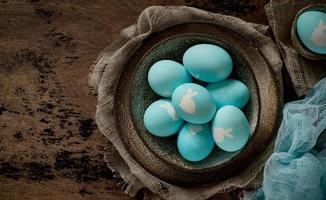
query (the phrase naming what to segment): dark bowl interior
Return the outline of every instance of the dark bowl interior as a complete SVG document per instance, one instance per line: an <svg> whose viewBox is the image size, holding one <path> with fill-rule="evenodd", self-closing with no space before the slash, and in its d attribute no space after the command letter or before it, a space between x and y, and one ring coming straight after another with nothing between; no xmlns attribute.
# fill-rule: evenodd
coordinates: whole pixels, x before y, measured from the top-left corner
<svg viewBox="0 0 326 200"><path fill-rule="evenodd" d="M182 63L182 56L187 49L194 45L204 43L214 44L222 47L228 51L233 59L234 63L234 68L230 77L240 80L246 84L250 90L250 100L247 106L243 109L249 121L252 133L257 124L257 118L259 109L258 92L254 76L248 65L248 63L240 53L229 45L224 43L215 38L206 35L196 34L191 35L181 35L173 37L159 43L147 52L137 67L137 70L132 80L131 99L131 104L132 116L135 127L142 140L154 154L169 163L191 169L197 169L210 168L221 164L229 160L240 152L225 152L216 147L209 157L199 162L190 162L182 158L178 152L176 144L176 140L177 134L171 137L163 138L156 137L152 135L144 128L143 119L144 112L149 105L156 100L161 98L152 91L147 80L148 69L156 62L163 59L170 59ZM198 83L205 85L202 81Z"/></svg>

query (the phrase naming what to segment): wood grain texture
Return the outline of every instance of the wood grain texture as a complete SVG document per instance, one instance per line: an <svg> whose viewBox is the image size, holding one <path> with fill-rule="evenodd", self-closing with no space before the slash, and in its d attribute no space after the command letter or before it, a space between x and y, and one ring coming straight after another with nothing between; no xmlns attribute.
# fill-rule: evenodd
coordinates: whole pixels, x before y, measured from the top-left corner
<svg viewBox="0 0 326 200"><path fill-rule="evenodd" d="M103 160L103 150L107 142L97 129L94 119L96 104L96 98L91 94L87 84L88 75L90 68L100 51L112 42L122 28L133 23L142 10L151 5L185 5L197 7L214 12L235 15L249 21L266 24L263 6L268 0L228 0L220 1L208 0L204 1L190 0L145 0L139 1L117 0L72 0L68 1L58 0L0 0L0 200L23 199L55 200L60 199L131 199L123 193L122 180L114 177L111 171L107 169ZM237 199L240 189L230 194L223 194L217 195L212 199ZM136 197L141 198L142 194Z"/></svg>

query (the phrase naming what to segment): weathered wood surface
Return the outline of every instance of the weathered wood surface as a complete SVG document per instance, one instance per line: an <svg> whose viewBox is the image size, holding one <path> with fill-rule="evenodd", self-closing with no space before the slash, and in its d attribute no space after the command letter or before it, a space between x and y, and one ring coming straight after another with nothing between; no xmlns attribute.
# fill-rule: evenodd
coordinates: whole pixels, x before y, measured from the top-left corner
<svg viewBox="0 0 326 200"><path fill-rule="evenodd" d="M99 132L94 122L96 99L91 93L87 85L87 80L90 67L101 50L112 42L122 28L133 23L142 10L151 5L185 5L197 7L214 12L235 15L252 22L267 24L263 8L268 0L225 0L221 1L209 0L204 1L190 0L146 0L140 1L118 0L73 0L69 1L57 0L0 0L0 200L20 199L29 200L36 199L40 200L73 199L131 199L123 193L121 180L113 178L111 171L107 169L103 160L103 148L107 145L105 139ZM234 199L237 193L218 195L212 199Z"/></svg>

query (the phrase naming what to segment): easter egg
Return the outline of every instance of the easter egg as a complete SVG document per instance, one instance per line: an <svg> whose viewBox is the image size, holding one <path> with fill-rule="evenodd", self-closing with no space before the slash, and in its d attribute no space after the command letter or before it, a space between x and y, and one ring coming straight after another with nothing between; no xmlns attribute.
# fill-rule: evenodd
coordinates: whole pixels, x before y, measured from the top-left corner
<svg viewBox="0 0 326 200"><path fill-rule="evenodd" d="M306 11L301 14L298 18L296 22L296 27L298 36L301 41L304 45L306 47L311 51L318 54L326 54L326 13L325 13L321 11L316 11L310 10L312 11Z"/></svg>
<svg viewBox="0 0 326 200"><path fill-rule="evenodd" d="M207 89L200 85L192 83L186 83L181 85L175 89L172 95L172 103L178 116L182 117L186 121L195 124L201 124L206 123L213 118L216 111L216 105L213 98L210 94Z"/></svg>
<svg viewBox="0 0 326 200"><path fill-rule="evenodd" d="M192 81L191 77L186 71L184 67L180 63L170 60L161 60L152 65L148 73L148 81L150 86L153 90L156 93L161 96L166 97L171 97L172 94L175 88L184 83L190 82Z"/></svg>
<svg viewBox="0 0 326 200"><path fill-rule="evenodd" d="M143 120L144 120L144 125L147 130L152 134L159 137L165 137L170 136L174 134L179 131L182 126L184 122L181 118L177 116L175 111L170 100L165 99L161 99L154 102L146 109Z"/></svg>
<svg viewBox="0 0 326 200"><path fill-rule="evenodd" d="M187 71L195 78L205 82L215 82L223 80L229 76L232 70L233 66L233 62L231 57L228 52L227 52L222 48L218 46L210 44L199 44L189 48L183 55L183 63Z"/></svg>
<svg viewBox="0 0 326 200"><path fill-rule="evenodd" d="M182 157L189 161L193 162L202 160L208 156L212 151L215 145L214 142L209 125L207 124L201 125L197 125L188 123L186 124L185 124L181 130L178 135L177 142L178 151L179 151Z"/></svg>
<svg viewBox="0 0 326 200"><path fill-rule="evenodd" d="M218 109L226 105L232 105L237 107L241 109L242 108L246 105L248 101L250 96L248 87L243 83L237 80L231 79L227 79L220 82L212 83L207 85L206 88L211 94L215 101Z"/></svg>
<svg viewBox="0 0 326 200"><path fill-rule="evenodd" d="M212 122L212 131L215 142L219 148L226 151L231 152L237 151L244 147L248 140L250 135L249 124L243 112L238 108L234 106L227 105L219 109L214 118Z"/></svg>

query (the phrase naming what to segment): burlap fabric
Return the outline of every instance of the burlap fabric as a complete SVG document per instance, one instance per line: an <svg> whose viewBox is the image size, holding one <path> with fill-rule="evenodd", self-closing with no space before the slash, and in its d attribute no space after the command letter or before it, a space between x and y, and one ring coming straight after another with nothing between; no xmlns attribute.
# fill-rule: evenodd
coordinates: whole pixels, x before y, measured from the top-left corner
<svg viewBox="0 0 326 200"><path fill-rule="evenodd" d="M199 21L212 23L227 27L232 30L242 35L249 40L255 47L260 49L267 56L266 58L273 68L281 84L281 78L280 74L282 63L275 44L266 34L268 30L266 26L248 23L238 18L223 15L215 14L194 8L188 7L166 7L156 6L145 9L140 15L137 22L121 31L120 35L115 42L101 53L92 70L90 77L90 84L93 89L98 95L98 101L96 115L96 122L101 132L109 139L112 144L107 149L107 154L105 158L110 168L121 176L125 182L125 190L129 195L134 196L140 188L146 187L154 193L159 195L153 195L147 198L181 199L194 200L206 199L219 192L224 192L232 189L236 187L248 187L250 182L250 187L255 187L259 186L261 177L259 174L266 160L272 151L273 147L273 143L262 152L255 162L251 163L248 168L235 176L223 182L217 184L184 188L167 183L153 176L140 166L131 156L127 151L119 137L115 124L115 117L113 114L114 106L113 102L116 92L116 86L124 65L132 53L142 42L149 35L177 24Z"/></svg>
<svg viewBox="0 0 326 200"><path fill-rule="evenodd" d="M271 27L273 31L276 41L278 45L285 64L287 70L291 78L293 85L298 96L304 95L310 89L320 80L324 77L326 77L325 60L312 60L304 57L299 54L297 49L295 48L292 40L291 39L291 28L298 12L303 9L311 5L322 4L326 4L326 0L271 0L270 3L265 6L266 13Z"/></svg>

